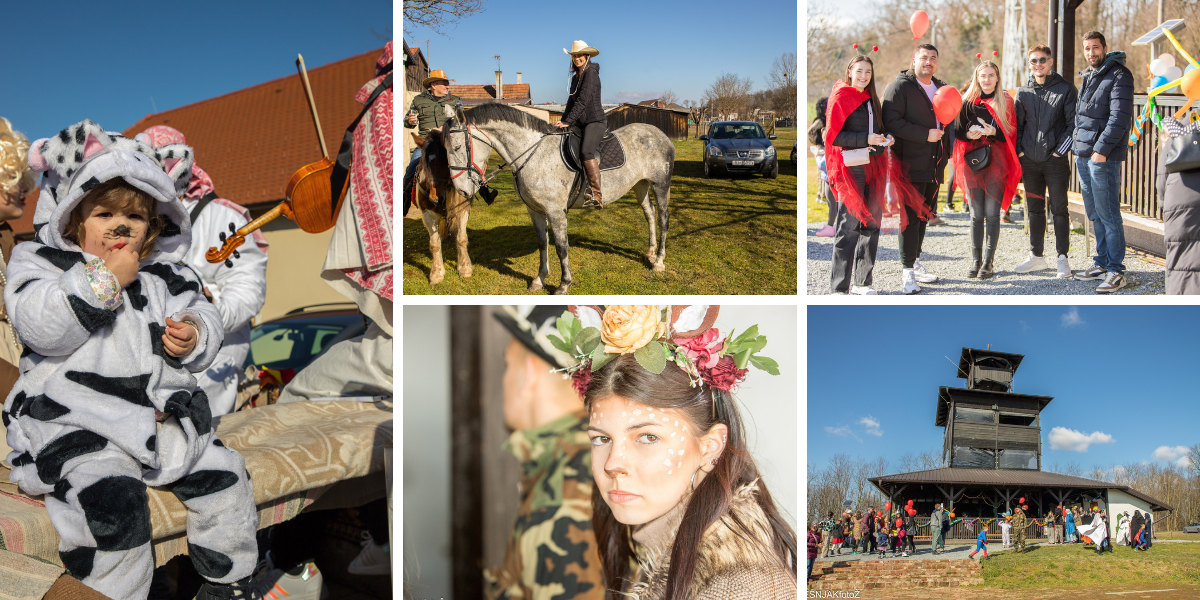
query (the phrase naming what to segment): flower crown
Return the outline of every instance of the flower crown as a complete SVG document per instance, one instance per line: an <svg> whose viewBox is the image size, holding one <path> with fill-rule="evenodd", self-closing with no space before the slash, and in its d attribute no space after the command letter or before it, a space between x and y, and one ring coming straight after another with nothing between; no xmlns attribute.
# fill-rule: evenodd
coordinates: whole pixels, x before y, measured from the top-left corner
<svg viewBox="0 0 1200 600"><path fill-rule="evenodd" d="M659 306L649 305L573 306L556 320L558 335L547 335L550 343L570 356L574 363L560 370L572 377L576 389L582 397L590 381L591 374L621 354L632 354L641 367L658 375L672 362L689 375L692 388L707 384L711 388L729 391L746 377L750 365L774 375L779 375L778 362L757 354L767 343L766 337L759 334L756 324L734 338L733 332L721 339L718 329L712 327L719 311L719 306L693 305Z"/></svg>

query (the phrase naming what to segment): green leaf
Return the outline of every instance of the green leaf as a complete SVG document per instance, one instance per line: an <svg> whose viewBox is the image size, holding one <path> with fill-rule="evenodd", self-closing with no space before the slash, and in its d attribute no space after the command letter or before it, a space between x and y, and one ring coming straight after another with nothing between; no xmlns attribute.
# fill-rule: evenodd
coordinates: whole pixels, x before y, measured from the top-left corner
<svg viewBox="0 0 1200 600"><path fill-rule="evenodd" d="M557 336L551 334L546 336L554 347L568 354L573 354L571 347L567 342Z"/></svg>
<svg viewBox="0 0 1200 600"><path fill-rule="evenodd" d="M618 356L617 354L609 354L604 351L604 345L598 345L592 355L592 359L591 368L593 372L598 371L609 362Z"/></svg>
<svg viewBox="0 0 1200 600"><path fill-rule="evenodd" d="M767 344L767 340L765 336L758 336L757 338L747 341L740 346L740 349L748 349L753 353L761 351Z"/></svg>
<svg viewBox="0 0 1200 600"><path fill-rule="evenodd" d="M571 334L573 338L578 336L582 329L582 323L579 319L572 317L570 322L571 330Z"/></svg>
<svg viewBox="0 0 1200 600"><path fill-rule="evenodd" d="M571 323L574 319L570 312L564 312L556 321L556 327L563 340L568 341L569 342L573 337L571 334Z"/></svg>
<svg viewBox="0 0 1200 600"><path fill-rule="evenodd" d="M751 353L749 350L741 350L735 354L734 358L735 364L739 369L745 369L750 357Z"/></svg>
<svg viewBox="0 0 1200 600"><path fill-rule="evenodd" d="M739 345L758 337L758 325L753 325L735 339L733 340L735 344Z"/></svg>
<svg viewBox="0 0 1200 600"><path fill-rule="evenodd" d="M764 356L750 356L750 362L751 364L761 370L773 375L779 375L778 363L772 359Z"/></svg>
<svg viewBox="0 0 1200 600"><path fill-rule="evenodd" d="M592 354L601 341L600 332L596 327L589 327L581 330L575 338L575 343L581 354L588 355Z"/></svg>
<svg viewBox="0 0 1200 600"><path fill-rule="evenodd" d="M666 364L666 356L662 344L656 341L652 341L633 352L634 356L638 363L649 372L656 374L660 374L664 371Z"/></svg>

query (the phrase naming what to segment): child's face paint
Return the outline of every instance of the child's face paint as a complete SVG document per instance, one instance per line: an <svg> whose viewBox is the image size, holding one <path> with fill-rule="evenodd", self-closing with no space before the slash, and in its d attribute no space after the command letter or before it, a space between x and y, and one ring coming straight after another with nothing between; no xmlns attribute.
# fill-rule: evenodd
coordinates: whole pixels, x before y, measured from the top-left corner
<svg viewBox="0 0 1200 600"><path fill-rule="evenodd" d="M81 242L82 250L106 260L116 249L129 246L136 252L140 252L145 242L151 215L146 215L134 208L113 208L97 204L87 199L80 208L85 216L84 224L84 238Z"/></svg>
<svg viewBox="0 0 1200 600"><path fill-rule="evenodd" d="M681 412L673 409L652 408L617 396L613 396L593 403L588 432L592 443L592 471L600 494L619 522L632 525L643 524L665 514L677 505L689 489L692 475L699 467L701 453L697 437L681 435L687 420Z"/></svg>

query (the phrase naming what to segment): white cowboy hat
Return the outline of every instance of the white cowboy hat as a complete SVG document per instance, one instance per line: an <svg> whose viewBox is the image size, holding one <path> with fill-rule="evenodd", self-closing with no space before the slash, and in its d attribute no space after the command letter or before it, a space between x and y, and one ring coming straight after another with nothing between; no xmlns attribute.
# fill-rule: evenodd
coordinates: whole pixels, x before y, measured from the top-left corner
<svg viewBox="0 0 1200 600"><path fill-rule="evenodd" d="M595 48L588 46L587 43L581 40L577 40L572 43L572 47L570 51L563 49L564 53L572 55L582 54L586 54L594 57L598 55L600 51Z"/></svg>
<svg viewBox="0 0 1200 600"><path fill-rule="evenodd" d="M450 81L455 81L448 78L443 70L433 70L427 78L423 80L422 87L429 87L431 83L440 80L445 81L448 86Z"/></svg>

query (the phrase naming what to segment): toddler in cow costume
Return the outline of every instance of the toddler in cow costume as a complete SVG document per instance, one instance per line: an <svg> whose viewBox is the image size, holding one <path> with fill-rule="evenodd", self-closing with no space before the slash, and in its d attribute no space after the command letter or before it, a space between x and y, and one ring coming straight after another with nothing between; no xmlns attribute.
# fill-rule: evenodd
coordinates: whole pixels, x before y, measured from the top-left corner
<svg viewBox="0 0 1200 600"><path fill-rule="evenodd" d="M173 492L188 508L188 552L198 572L208 580L197 598L246 598L257 557L255 538L257 519L251 484L242 456L215 437L206 395L197 389L194 375L208 367L223 343L221 314L205 299L194 273L178 264L190 249L190 219L177 197L191 176L193 152L182 144L155 149L83 121L48 139L35 141L29 151L30 168L44 173L34 223L36 240L16 246L9 267L5 299L13 325L26 349L20 361L21 376L4 405L13 480L28 494L44 494L47 512L60 537L59 554L68 571L87 585L114 599L147 598L154 564L147 486L160 486Z"/></svg>

